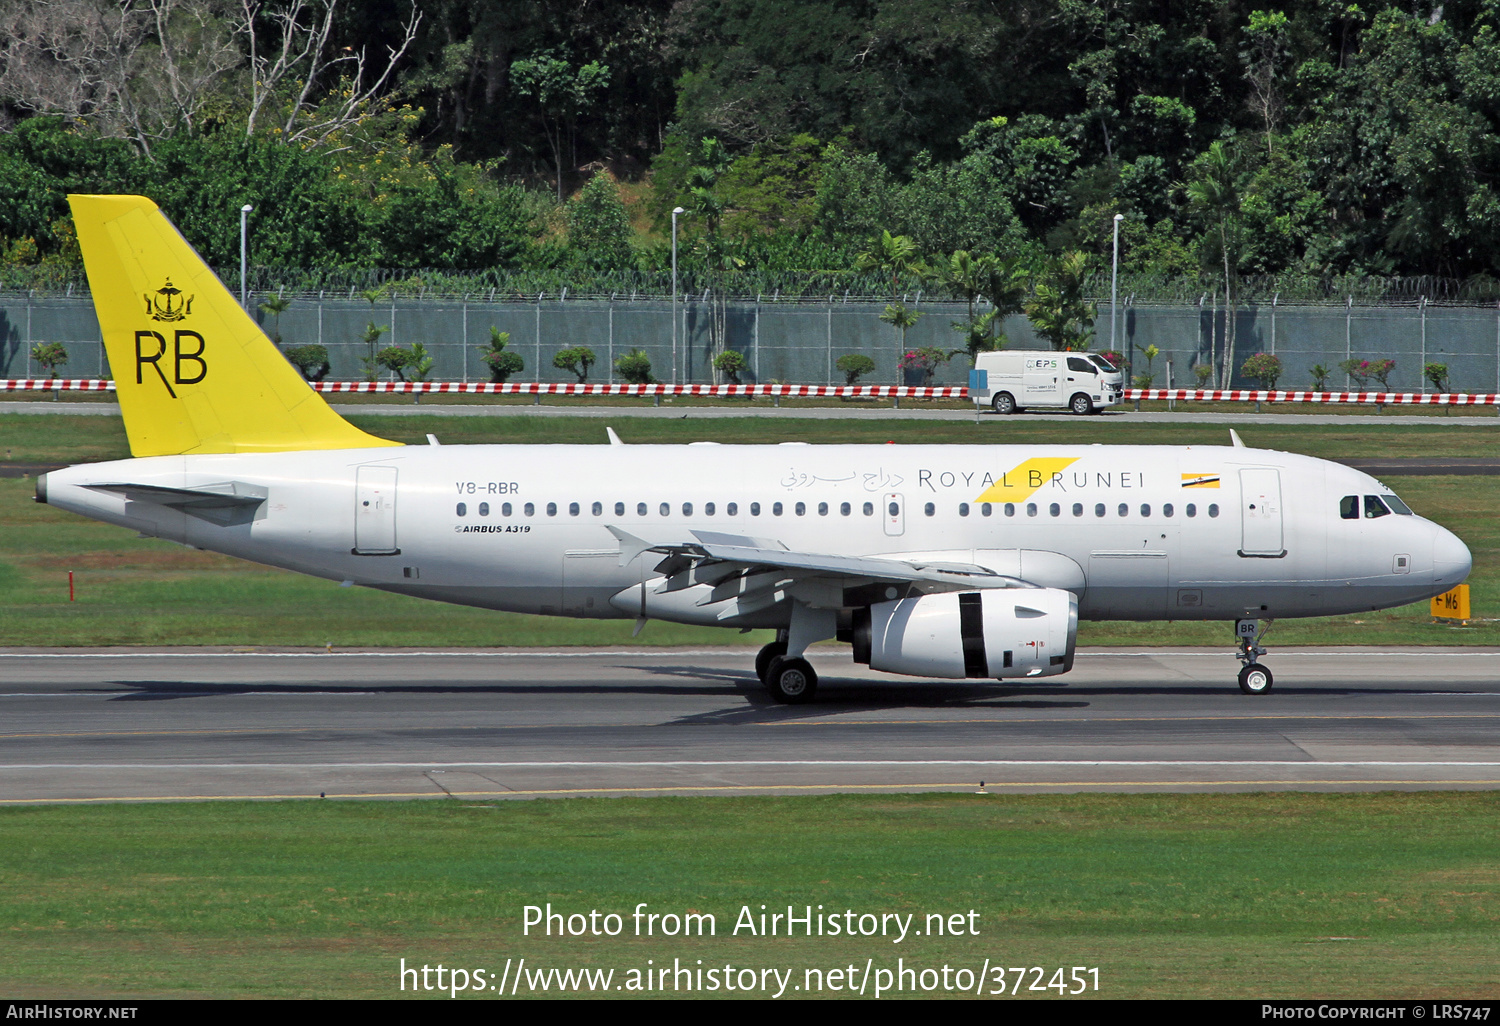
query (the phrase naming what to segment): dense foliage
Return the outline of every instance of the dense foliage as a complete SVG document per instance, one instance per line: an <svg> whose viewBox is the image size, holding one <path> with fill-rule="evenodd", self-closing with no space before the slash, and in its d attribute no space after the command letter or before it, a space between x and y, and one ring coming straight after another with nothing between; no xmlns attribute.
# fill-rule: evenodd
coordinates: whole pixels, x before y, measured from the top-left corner
<svg viewBox="0 0 1500 1026"><path fill-rule="evenodd" d="M358 274L377 267L465 273L519 292L664 290L670 286L672 209L680 206L678 256L686 287L721 291L886 294L895 305L920 288L976 299L950 271L957 256L1006 261L1027 302L1047 302L1058 338L1085 339L1091 329L1077 292L1110 264L1117 222L1122 273L1133 290L1217 290L1235 303L1265 275L1288 290L1348 292L1358 280L1431 274L1485 290L1500 262L1500 0L1374 2L1201 0L810 0L418 1L414 20L405 0L308 6L292 29L308 38L331 5L327 54L367 54L369 68L328 61L278 80L251 73L250 35L263 47L286 4L267 4L247 23L228 0L158 0L172 16L140 25L123 81L63 82L74 67L26 50L26 38L79 39L55 19L113 10L140 13L141 0L85 0L74 6L11 0L0 54L0 259L9 274L66 275L78 262L64 198L68 192L132 191L153 196L213 265L238 262L238 205L252 202L251 260L283 278L371 285ZM859 266L885 232L915 247L909 267ZM129 95L131 112L76 100L86 84L94 96ZM189 106L168 102L191 72L203 83ZM990 343L972 310L970 350ZM387 78L375 81L386 48L398 52ZM204 67L187 67L190 42Z"/></svg>

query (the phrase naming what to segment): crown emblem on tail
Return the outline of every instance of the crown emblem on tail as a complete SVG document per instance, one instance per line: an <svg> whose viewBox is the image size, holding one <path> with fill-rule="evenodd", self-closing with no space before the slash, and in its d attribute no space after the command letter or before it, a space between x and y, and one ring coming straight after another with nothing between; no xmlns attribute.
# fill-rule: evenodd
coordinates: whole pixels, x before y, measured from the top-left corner
<svg viewBox="0 0 1500 1026"><path fill-rule="evenodd" d="M174 286L169 278L163 287L152 294L144 294L147 314L154 320L164 322L173 322L183 320L190 314L193 296L187 296L184 300L182 291Z"/></svg>

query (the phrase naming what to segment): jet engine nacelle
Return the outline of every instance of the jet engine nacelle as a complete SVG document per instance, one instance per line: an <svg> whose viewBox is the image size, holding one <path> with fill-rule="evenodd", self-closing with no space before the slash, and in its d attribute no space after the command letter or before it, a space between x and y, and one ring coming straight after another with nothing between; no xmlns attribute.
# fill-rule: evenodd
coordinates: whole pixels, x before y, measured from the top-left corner
<svg viewBox="0 0 1500 1026"><path fill-rule="evenodd" d="M1048 676L1065 673L1072 669L1078 618L1077 597L1061 589L988 589L976 592L936 594L878 603L856 615L853 633L854 659L880 671L938 678L1002 678Z"/></svg>

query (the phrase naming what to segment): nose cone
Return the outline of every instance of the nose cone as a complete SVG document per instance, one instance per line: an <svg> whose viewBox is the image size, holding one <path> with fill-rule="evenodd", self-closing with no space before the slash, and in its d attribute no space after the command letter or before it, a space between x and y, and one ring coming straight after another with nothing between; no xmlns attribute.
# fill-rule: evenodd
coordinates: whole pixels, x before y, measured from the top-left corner
<svg viewBox="0 0 1500 1026"><path fill-rule="evenodd" d="M1433 573L1435 585L1441 585L1446 589L1461 583L1468 575L1472 567L1472 557L1469 549L1457 536L1445 529L1438 528L1434 541Z"/></svg>

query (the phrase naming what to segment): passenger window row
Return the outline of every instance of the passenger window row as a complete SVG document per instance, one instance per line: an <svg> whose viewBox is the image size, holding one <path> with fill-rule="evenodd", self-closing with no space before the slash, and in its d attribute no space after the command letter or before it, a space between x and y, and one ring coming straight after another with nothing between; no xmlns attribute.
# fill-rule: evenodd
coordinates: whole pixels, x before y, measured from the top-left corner
<svg viewBox="0 0 1500 1026"><path fill-rule="evenodd" d="M998 504L978 503L978 512L981 517L991 517L999 504L1005 517L1016 517L1020 507L1013 503ZM1093 511L1094 518L1106 518L1110 513L1106 503L1094 503ZM1026 503L1023 508L1026 517L1038 517L1042 508L1036 503ZM638 501L634 508L635 516L642 517L650 516L650 504ZM808 502L798 501L792 505L795 516L806 516L809 510ZM1051 503L1046 507L1048 516L1056 518L1063 515L1063 504ZM854 508L848 501L837 505L838 514L845 517L853 516ZM1071 515L1077 519L1085 516L1085 503L1071 503ZM527 502L520 506L522 517L536 516L536 504ZM515 515L513 503L500 503L499 515L506 518ZM716 503L708 502L701 506L703 517L714 517L717 512ZM1160 507L1161 516L1172 519L1176 514L1175 504L1167 503ZM1127 503L1118 503L1115 516L1122 518L1130 516L1132 507ZM827 502L817 502L816 513L820 516L829 516L833 507ZM682 517L694 517L695 504L687 501L680 506ZM582 516L581 503L567 503L567 515L574 517ZM784 504L778 501L770 504L770 514L778 517L786 513ZM617 501L613 506L614 517L627 516L627 503ZM861 504L860 514L871 518L875 512L874 503L868 501ZM477 508L478 517L488 517L492 513L489 502L480 502ZM956 510L961 518L971 516L972 506L968 503L959 503ZM545 506L545 516L559 516L559 504L549 501ZM1189 503L1182 509L1187 518L1194 518L1199 514L1196 503ZM672 504L663 502L657 506L658 515L664 517L672 515ZM591 504L590 513L595 517L604 516L604 504L596 501ZM738 516L739 503L731 502L724 506L725 516ZM1138 506L1139 517L1151 518L1153 507L1149 503ZM937 504L930 502L923 506L924 516L936 517ZM751 502L747 509L751 516L761 516L761 502ZM468 516L468 504L460 501L455 508L458 517ZM1381 513L1369 513L1368 501L1381 502L1377 497L1367 495L1367 516L1385 515L1388 511L1381 506ZM1207 515L1211 518L1219 517L1218 504L1208 504ZM892 517L901 515L899 503L891 502L889 512ZM1347 497L1344 502L1357 501L1357 497ZM1343 513L1347 520L1351 514Z"/></svg>

